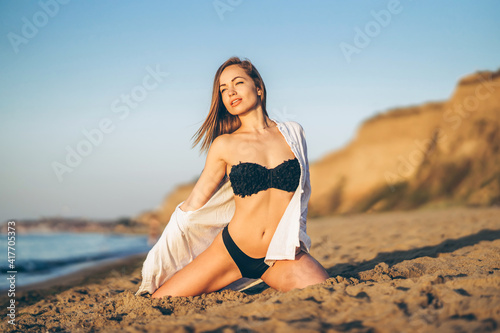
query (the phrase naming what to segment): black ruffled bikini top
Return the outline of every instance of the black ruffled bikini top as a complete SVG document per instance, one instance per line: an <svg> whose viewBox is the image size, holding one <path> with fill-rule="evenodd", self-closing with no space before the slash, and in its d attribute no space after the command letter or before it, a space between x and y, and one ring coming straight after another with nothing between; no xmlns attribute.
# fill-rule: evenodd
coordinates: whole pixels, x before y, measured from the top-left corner
<svg viewBox="0 0 500 333"><path fill-rule="evenodd" d="M289 192L294 192L299 185L301 169L297 157L287 160L275 167L270 169L259 164L248 162L241 162L236 165L232 165L229 177L234 194L238 195L242 197L248 196L270 188L275 188Z"/></svg>

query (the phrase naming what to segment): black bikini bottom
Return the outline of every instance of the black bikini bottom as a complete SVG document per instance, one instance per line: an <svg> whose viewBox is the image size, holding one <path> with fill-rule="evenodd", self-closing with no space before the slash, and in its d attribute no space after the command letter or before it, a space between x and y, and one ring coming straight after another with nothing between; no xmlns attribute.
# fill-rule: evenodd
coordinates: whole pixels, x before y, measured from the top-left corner
<svg viewBox="0 0 500 333"><path fill-rule="evenodd" d="M235 243L231 237L228 231L228 226L226 225L222 231L222 235L223 241L229 253L234 261L238 267L243 277L257 279L261 277L264 273L270 266L264 262L265 257L259 258L254 258L250 257L243 252Z"/></svg>

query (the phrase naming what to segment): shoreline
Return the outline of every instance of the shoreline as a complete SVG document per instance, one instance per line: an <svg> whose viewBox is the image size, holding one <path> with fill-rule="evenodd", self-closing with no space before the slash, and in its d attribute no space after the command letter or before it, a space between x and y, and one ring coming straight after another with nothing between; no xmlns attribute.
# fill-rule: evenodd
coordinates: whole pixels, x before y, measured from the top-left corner
<svg viewBox="0 0 500 333"><path fill-rule="evenodd" d="M146 258L147 253L141 253L118 258L112 258L101 260L91 266L83 268L73 272L39 282L32 283L18 288L20 294L26 292L33 290L41 290L57 286L76 286L92 276L94 274L100 277L109 273L109 270L120 268L127 264L134 263L141 258Z"/></svg>
<svg viewBox="0 0 500 333"><path fill-rule="evenodd" d="M15 244L9 251L18 250L17 256L9 252L9 260L1 265L3 271L11 274L12 279L0 281L0 294L9 290L11 286L15 286L18 291L33 289L32 285L42 286L46 283L55 284L63 280L67 278L74 278L84 274L86 270L92 270L97 269L103 265L112 265L117 261L138 255L147 254L151 248L145 235L112 234L94 233L53 232L49 233L31 233L19 234ZM7 252L7 243L5 242L2 247Z"/></svg>
<svg viewBox="0 0 500 333"><path fill-rule="evenodd" d="M69 289L83 286L93 283L98 283L111 275L119 273L124 275L129 274L144 262L148 253L140 253L119 258L107 259L101 261L92 266L83 268L73 272L49 279L44 281L28 284L24 286L16 287L16 307L21 307L28 306L35 303L46 296L53 295L63 292ZM4 315L6 307L9 301L7 294L8 289L4 289L0 291L0 315Z"/></svg>

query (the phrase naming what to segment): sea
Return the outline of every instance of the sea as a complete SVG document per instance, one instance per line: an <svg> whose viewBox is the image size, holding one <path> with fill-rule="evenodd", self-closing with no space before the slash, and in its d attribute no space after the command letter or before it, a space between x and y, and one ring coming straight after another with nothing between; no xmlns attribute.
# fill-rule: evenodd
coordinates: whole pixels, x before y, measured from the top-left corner
<svg viewBox="0 0 500 333"><path fill-rule="evenodd" d="M8 279L14 273L16 288L58 277L105 262L137 254L146 253L151 249L152 244L148 243L148 237L144 235L112 234L98 233L80 233L58 232L56 233L37 233L16 234L15 243L8 244L7 234L0 234L0 250L2 254L0 258L4 258L0 264L1 272L8 276L0 279L0 290L8 289L10 283ZM11 247L9 255L9 244Z"/></svg>

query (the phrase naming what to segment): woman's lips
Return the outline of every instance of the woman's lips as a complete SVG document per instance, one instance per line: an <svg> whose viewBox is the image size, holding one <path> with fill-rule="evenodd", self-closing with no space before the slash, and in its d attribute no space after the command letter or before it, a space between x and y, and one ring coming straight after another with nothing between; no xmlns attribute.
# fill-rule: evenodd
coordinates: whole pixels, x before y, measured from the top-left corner
<svg viewBox="0 0 500 333"><path fill-rule="evenodd" d="M240 98L238 98L234 100L231 104L232 107L234 107L241 103L242 99Z"/></svg>

